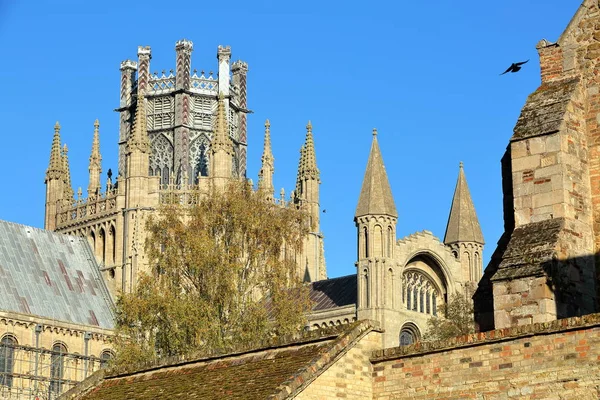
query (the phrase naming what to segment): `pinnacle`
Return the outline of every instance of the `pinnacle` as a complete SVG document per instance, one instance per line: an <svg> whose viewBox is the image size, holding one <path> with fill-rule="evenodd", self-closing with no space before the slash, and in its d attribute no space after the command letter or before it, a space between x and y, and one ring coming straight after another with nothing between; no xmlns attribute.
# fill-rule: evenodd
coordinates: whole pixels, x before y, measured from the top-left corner
<svg viewBox="0 0 600 400"><path fill-rule="evenodd" d="M394 217L398 216L387 175L381 154L377 139L376 130L374 130L373 140L360 194L355 216L356 217L368 215L388 215Z"/></svg>
<svg viewBox="0 0 600 400"><path fill-rule="evenodd" d="M455 190L444 240L445 245L458 242L474 242L484 244L484 240L474 206L472 201L464 172L463 162L459 163L459 174Z"/></svg>
<svg viewBox="0 0 600 400"><path fill-rule="evenodd" d="M319 171L317 167L316 158L314 147L314 143L312 131L312 125L309 120L306 127L307 131L306 136L304 147L304 157L302 169L302 176L309 177L314 179L318 179L319 175Z"/></svg>
<svg viewBox="0 0 600 400"><path fill-rule="evenodd" d="M73 199L74 193L71 183L70 170L68 156L68 149L67 144L64 144L62 152L62 158L64 175L65 191L65 199L69 201Z"/></svg>
<svg viewBox="0 0 600 400"><path fill-rule="evenodd" d="M145 154L148 150L149 145L146 124L146 112L145 99L142 93L138 98L134 120L134 126L130 136L127 142L127 149L129 153L135 149L139 150Z"/></svg>
<svg viewBox="0 0 600 400"><path fill-rule="evenodd" d="M58 121L57 121L54 127L54 133L49 163L49 166L46 173L46 182L50 179L58 179L61 175L64 170L61 152L60 125Z"/></svg>
<svg viewBox="0 0 600 400"><path fill-rule="evenodd" d="M233 144L230 137L229 137L227 121L225 113L225 109L224 98L223 92L219 92L219 98L217 112L217 118L211 145L213 153L220 149L224 149L227 154L233 154Z"/></svg>

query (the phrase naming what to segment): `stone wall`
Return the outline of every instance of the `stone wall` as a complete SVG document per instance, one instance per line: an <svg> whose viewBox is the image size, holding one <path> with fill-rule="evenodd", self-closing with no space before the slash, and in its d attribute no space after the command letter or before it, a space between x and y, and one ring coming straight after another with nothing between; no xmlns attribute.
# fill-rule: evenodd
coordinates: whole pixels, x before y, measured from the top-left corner
<svg viewBox="0 0 600 400"><path fill-rule="evenodd" d="M369 358L375 349L381 348L381 333L375 331L371 331L354 346L346 352L330 367L318 377L305 389L294 398L301 400L326 400L334 398L355 399L371 399L373 395L372 377L372 369L369 362Z"/></svg>
<svg viewBox="0 0 600 400"><path fill-rule="evenodd" d="M390 400L411 399L520 399L599 399L600 392L600 313L587 316L498 330L442 341L376 351L372 359L374 399Z"/></svg>

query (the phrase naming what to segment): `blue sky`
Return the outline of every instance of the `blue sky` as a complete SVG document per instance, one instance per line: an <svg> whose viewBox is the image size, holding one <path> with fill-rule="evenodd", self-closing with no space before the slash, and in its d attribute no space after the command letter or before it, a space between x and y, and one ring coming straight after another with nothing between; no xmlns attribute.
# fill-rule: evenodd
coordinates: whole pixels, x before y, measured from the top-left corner
<svg viewBox="0 0 600 400"><path fill-rule="evenodd" d="M353 218L370 146L372 128L376 127L398 212L398 239L425 228L443 239L460 160L463 164L486 242L484 264L489 259L503 230L500 161L526 97L539 86L539 65L535 45L542 37L555 42L582 0L417 1L187 2L104 2L0 0L0 73L3 89L0 111L2 145L0 149L0 219L43 227L45 193L44 176L48 162L54 122L60 120L62 139L68 144L73 185L86 189L94 119L99 118L104 172L116 168L118 127L119 63L126 58L136 59L138 45L152 46L151 71L175 68L175 42L183 37L193 41L192 68L217 71L216 50L219 44L232 46L232 60L242 59L249 64L248 107L255 112L249 116L248 177L255 180L260 164L265 119L270 118L275 166L275 186L290 191L294 186L300 146L304 139L306 121L312 121L321 180L322 227L329 275L333 277L355 273L356 235ZM532 59L519 73L499 76L512 62Z"/></svg>

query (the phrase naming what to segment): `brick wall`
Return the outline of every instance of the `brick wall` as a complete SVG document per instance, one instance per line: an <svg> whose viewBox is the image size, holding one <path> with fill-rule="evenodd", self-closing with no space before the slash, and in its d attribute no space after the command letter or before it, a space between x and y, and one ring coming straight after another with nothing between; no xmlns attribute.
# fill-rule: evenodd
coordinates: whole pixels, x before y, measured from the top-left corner
<svg viewBox="0 0 600 400"><path fill-rule="evenodd" d="M363 338L340 358L329 368L312 382L309 386L300 393L296 398L300 400L326 400L334 398L355 399L371 399L373 395L372 388L372 369L369 360L373 350L381 348L381 333L372 331Z"/></svg>
<svg viewBox="0 0 600 400"><path fill-rule="evenodd" d="M586 316L487 332L483 334L465 336L447 341L376 351L373 360L373 382L374 399L390 400L411 399L534 399L573 399L583 400L600 399L600 313Z"/></svg>

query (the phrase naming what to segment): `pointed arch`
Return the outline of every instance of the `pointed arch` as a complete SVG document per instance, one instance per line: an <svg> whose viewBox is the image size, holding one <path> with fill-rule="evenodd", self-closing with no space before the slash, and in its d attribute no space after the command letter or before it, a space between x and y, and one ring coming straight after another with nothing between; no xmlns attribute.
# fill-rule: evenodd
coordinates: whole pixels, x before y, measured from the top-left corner
<svg viewBox="0 0 600 400"><path fill-rule="evenodd" d="M363 226L364 245L364 257L367 258L370 256L369 251L369 235L367 227L365 226L364 228Z"/></svg>
<svg viewBox="0 0 600 400"><path fill-rule="evenodd" d="M468 251L464 251L461 258L461 262L463 271L466 280L473 280L473 273L474 273L472 264L471 260L471 256L469 252Z"/></svg>
<svg viewBox="0 0 600 400"><path fill-rule="evenodd" d="M116 230L114 224L111 223L109 229L109 252L107 253L108 259L107 263L113 266L116 262Z"/></svg>
<svg viewBox="0 0 600 400"><path fill-rule="evenodd" d="M480 280L482 272L482 268L480 256L479 252L475 252L474 257L474 267L475 273L474 277L476 282Z"/></svg>

